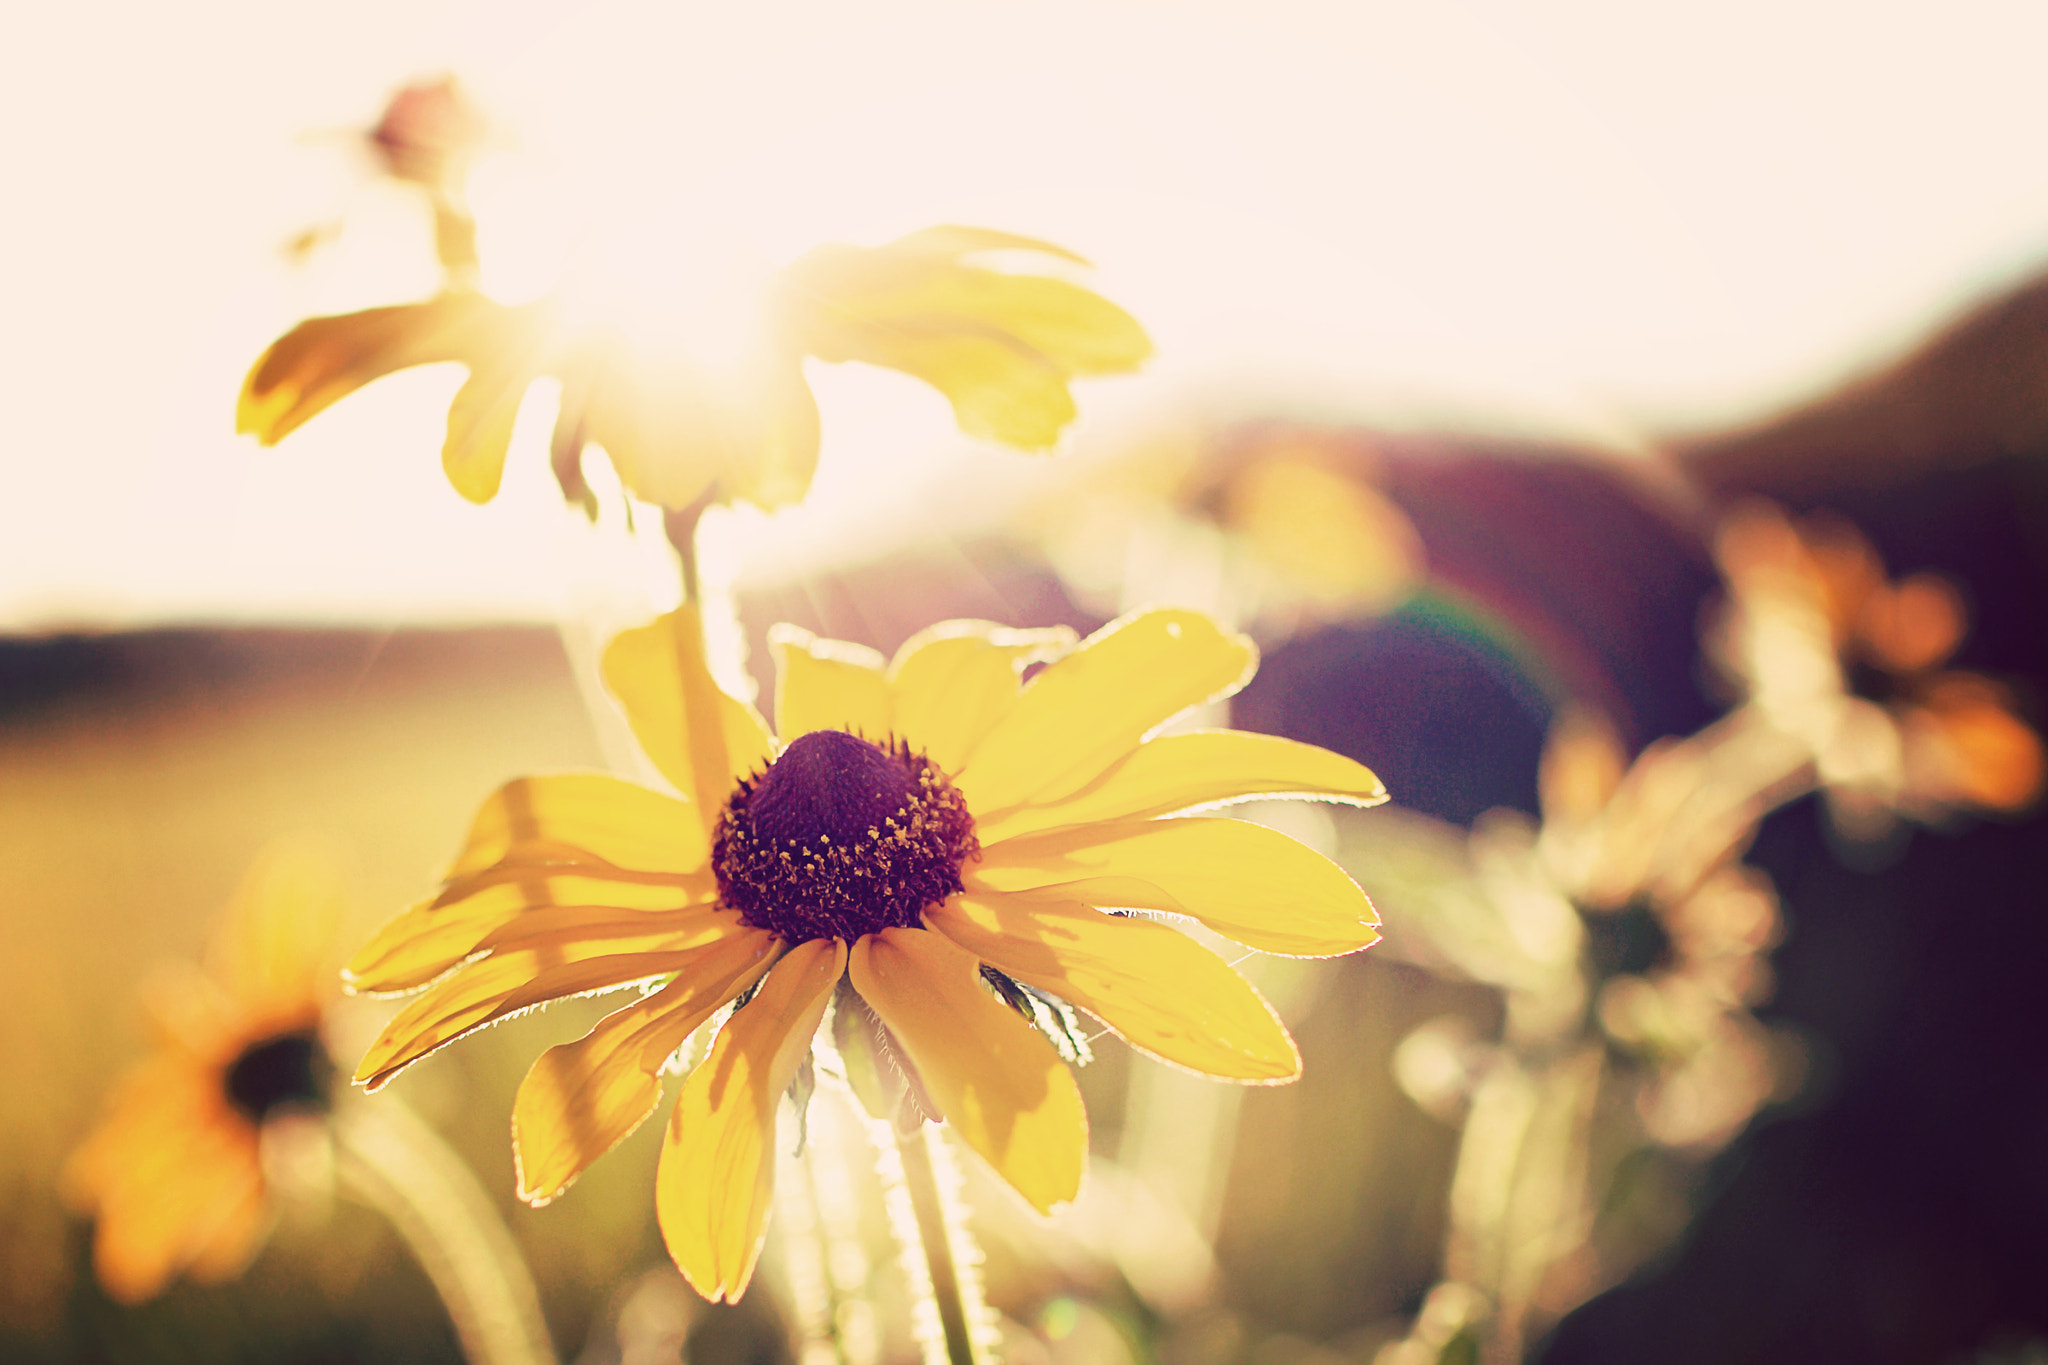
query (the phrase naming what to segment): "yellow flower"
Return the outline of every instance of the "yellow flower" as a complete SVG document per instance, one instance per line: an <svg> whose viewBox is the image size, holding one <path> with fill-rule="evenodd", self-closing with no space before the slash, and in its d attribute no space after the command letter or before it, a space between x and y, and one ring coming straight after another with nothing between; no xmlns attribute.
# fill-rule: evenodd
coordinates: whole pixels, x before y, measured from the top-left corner
<svg viewBox="0 0 2048 1365"><path fill-rule="evenodd" d="M332 969L326 957L340 911L337 880L330 866L304 847L281 845L267 852L248 873L213 947L210 970L161 981L149 1002L160 1034L156 1053L121 1080L108 1099L100 1124L72 1156L63 1174L66 1193L75 1206L97 1217L94 1257L97 1274L110 1295L129 1304L150 1298L181 1270L204 1282L237 1274L263 1240L271 1216L258 1152L261 1125L274 1114L323 1105L332 1065L319 1036L322 1001L332 994Z"/></svg>
<svg viewBox="0 0 2048 1365"><path fill-rule="evenodd" d="M1139 1049L1209 1075L1268 1083L1296 1076L1299 1055L1269 1006L1220 958L1170 924L1101 907L1184 916L1250 948L1305 957L1349 952L1376 941L1375 914L1355 882L1322 856L1277 832L1238 819L1158 817L1241 798L1291 793L1369 805L1385 798L1374 774L1344 757L1284 739L1225 731L1153 736L1175 714L1239 688L1254 669L1254 647L1193 612L1155 611L1116 622L1076 646L1070 633L951 622L914 637L889 664L861 648L778 631L777 741L751 708L717 690L705 668L695 610L687 607L612 641L603 668L639 739L681 798L601 775L515 780L485 804L441 894L389 924L346 969L355 989L393 992L438 983L392 1021L364 1058L356 1079L374 1090L410 1063L472 1029L555 998L645 982L655 989L537 1060L514 1100L514 1138L522 1199L545 1204L658 1107L662 1072L689 1034L738 1000L672 1110L657 1174L658 1221L675 1263L705 1297L738 1299L752 1274L769 1205L773 1119L844 976L841 1010L871 1014L918 1096L1041 1212L1076 1195L1087 1148L1079 1088L1053 1045L994 992L1027 1006L1039 991L1091 1013Z"/></svg>
<svg viewBox="0 0 2048 1365"><path fill-rule="evenodd" d="M823 246L781 274L768 341L736 380L680 361L639 356L620 336L600 328L569 326L553 301L510 308L473 291L450 291L427 301L305 321L272 344L251 368L238 402L237 429L272 445L339 399L381 376L422 363L458 362L471 372L450 408L442 461L450 481L464 497L481 504L496 495L516 413L531 382L547 374L563 381L563 399L553 441L555 471L572 501L586 497L576 469L586 442L603 447L629 490L652 502L683 509L707 493L772 508L799 500L809 487L819 447L818 413L802 371L803 357L884 365L921 378L948 397L962 430L1026 449L1050 448L1076 413L1068 383L1075 377L1129 371L1150 355L1150 341L1126 312L1079 285L1040 275L1008 273L970 262L992 252L1023 252L1075 262L1080 258L1047 243L983 229L937 226L877 248Z"/></svg>

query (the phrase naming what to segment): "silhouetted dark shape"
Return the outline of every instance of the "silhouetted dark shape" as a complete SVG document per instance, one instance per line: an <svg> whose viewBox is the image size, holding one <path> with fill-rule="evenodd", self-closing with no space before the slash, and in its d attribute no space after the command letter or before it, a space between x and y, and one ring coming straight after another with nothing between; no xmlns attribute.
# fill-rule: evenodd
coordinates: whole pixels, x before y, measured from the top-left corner
<svg viewBox="0 0 2048 1365"><path fill-rule="evenodd" d="M1883 488L2004 457L2038 456L2048 449L2048 276L1978 306L1897 361L1786 414L1738 431L1691 435L1671 442L1671 449L1697 478L1714 490L1763 492L1794 503Z"/></svg>

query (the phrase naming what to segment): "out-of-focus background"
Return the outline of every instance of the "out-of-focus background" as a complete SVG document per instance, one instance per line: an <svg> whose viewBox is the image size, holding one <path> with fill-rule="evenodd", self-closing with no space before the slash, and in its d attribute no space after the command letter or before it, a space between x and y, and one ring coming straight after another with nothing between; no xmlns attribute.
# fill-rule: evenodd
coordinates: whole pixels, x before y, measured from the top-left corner
<svg viewBox="0 0 2048 1365"><path fill-rule="evenodd" d="M989 1282L1019 1360L1371 1361L1398 1342L1457 1358L1456 1325L1431 1349L1417 1319L1454 1314L1460 1185L1485 1087L1444 1078L1519 1027L1505 985L1418 930L1451 875L1414 851L1511 810L1561 823L1539 794L1540 756L1565 717L1597 711L1626 754L1707 727L1745 695L1705 649L1745 560L1715 528L1750 496L1858 526L1889 577L1939 582L1967 625L1954 649L1887 682L1881 652L1844 660L1846 686L1902 709L1967 670L2020 725L2040 725L2048 646L2048 195L2031 77L2048 19L2012 4L1913 15L1807 3L1668 17L1627 6L1161 6L376 6L38 11L0 55L12 188L0 385L12 432L0 518L0 874L5 881L0 1149L0 1356L33 1360L442 1360L456 1349L430 1289L388 1231L352 1205L294 1206L244 1279L123 1309L98 1292L55 1178L117 1073L147 1045L134 989L162 959L195 957L248 860L276 833L318 827L353 850L353 939L432 887L482 796L520 773L601 765L607 751L556 625L602 606L628 563L564 512L544 469L547 393L528 405L501 499L475 509L447 488L434 457L454 371L381 380L270 452L232 437L231 402L249 360L299 317L419 297L436 287L427 210L375 170L360 136L399 84L450 70L493 119L471 186L486 288L510 301L546 290L567 260L621 267L652 298L715 321L723 282L831 239L875 243L935 221L989 224L1071 245L1156 338L1160 357L1140 378L1081 385L1082 423L1052 461L971 444L929 391L879 371L813 365L827 436L816 494L801 510L715 523L754 646L778 619L886 649L943 615L1089 627L1158 595L1224 611L1260 638L1267 661L1233 719L1340 749L1374 766L1396 795L1392 812L1269 814L1346 857L1389 919L1389 943L1355 960L1261 966L1308 1059L1300 1085L1197 1101L1113 1045L1084 1073L1099 1159L1089 1205L1049 1232L991 1213ZM2023 774L1880 827L1811 796L1772 814L1739 857L1774 889L1735 1018L1767 1078L1689 1128L1643 1099L1644 1131L1586 1158L1604 1172L1594 1236L1537 1218L1521 1239L1559 1238L1518 1349L1544 1359L2031 1361L2048 1356L2048 1011L2040 1001L2042 837ZM651 1129L542 1211L515 1204L504 1116L525 1062L592 1016L572 1006L506 1024L394 1085L474 1166L533 1263L564 1359L784 1360L786 1293L772 1269L741 1310L702 1311L668 1274L651 1219ZM1588 920L1587 972L1652 980L1678 940L1633 912ZM1174 1152L1159 1113L1207 1115L1203 1159ZM345 1056L379 1017L367 1004L334 1024ZM1526 1044L1515 1073L1558 1086L1555 1059ZM1578 1038L1627 1032L1587 1002Z"/></svg>

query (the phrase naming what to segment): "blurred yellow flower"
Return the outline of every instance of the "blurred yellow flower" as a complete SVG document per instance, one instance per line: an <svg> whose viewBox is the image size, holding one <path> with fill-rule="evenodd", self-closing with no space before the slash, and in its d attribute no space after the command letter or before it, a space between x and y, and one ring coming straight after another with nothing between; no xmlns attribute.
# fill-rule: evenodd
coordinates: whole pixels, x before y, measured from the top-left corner
<svg viewBox="0 0 2048 1365"><path fill-rule="evenodd" d="M451 405L442 461L450 481L466 499L485 503L499 487L514 420L530 383L546 374L563 382L563 398L553 437L554 466L568 498L585 498L577 467L586 442L601 445L632 493L675 509L708 495L772 508L799 500L810 485L819 446L818 414L802 370L803 358L874 363L919 377L947 396L963 431L1022 448L1047 449L1075 415L1071 379L1132 370L1150 355L1150 341L1129 314L1083 287L1051 277L996 270L972 261L991 253L1026 253L1086 264L1051 244L984 229L937 226L877 248L822 246L779 276L767 340L734 376L639 353L614 330L568 323L558 300L512 308L470 291L450 291L427 301L305 321L274 342L251 368L238 402L237 429L272 445L339 399L381 376L416 365L457 361L471 372Z"/></svg>
<svg viewBox="0 0 2048 1365"><path fill-rule="evenodd" d="M148 1000L160 1036L155 1054L127 1075L110 1095L99 1125L69 1160L64 1173L65 1192L76 1208L96 1216L94 1268L110 1295L129 1304L150 1298L180 1271L206 1282L238 1274L261 1243L271 1216L260 1158L260 1127L274 1115L323 1107L332 1066L319 1035L322 1002L334 993L329 953L341 908L339 882L329 861L308 846L280 843L257 860L232 902L204 973L194 970L158 981Z"/></svg>
<svg viewBox="0 0 2048 1365"><path fill-rule="evenodd" d="M751 708L719 691L708 674L692 606L614 639L603 669L644 747L680 797L594 774L513 781L485 804L441 894L389 924L346 969L355 990L398 993L437 983L393 1020L363 1059L356 1079L373 1090L414 1060L492 1021L560 997L646 982L650 993L537 1059L514 1100L520 1197L545 1204L657 1108L663 1071L692 1032L738 1001L684 1085L667 1129L657 1179L657 1217L673 1260L706 1298L738 1299L754 1271L770 1196L773 1119L835 997L833 1034L876 1037L904 1071L916 1109L945 1120L1039 1211L1076 1195L1088 1146L1080 1093L1058 1050L1032 1023L1071 1002L1146 1052L1213 1076L1275 1083L1298 1074L1298 1052L1272 1010L1225 961L1170 924L1101 907L1184 916L1250 948L1305 957L1349 952L1376 941L1375 915L1356 883L1327 859L1278 832L1230 818L1158 818L1249 796L1295 794L1367 805L1385 799L1374 774L1349 759L1279 738L1223 731L1153 736L1172 716L1241 687L1256 664L1253 645L1189 611L1155 611L1122 619L1076 645L1070 632L951 622L911 639L893 659L789 629L778 631L777 740Z"/></svg>
<svg viewBox="0 0 2048 1365"><path fill-rule="evenodd" d="M1356 471L1347 471L1321 456L1312 444L1281 441L1234 473L1221 491L1221 520L1251 547L1258 563L1274 580L1275 595L1300 599L1300 605L1323 614L1376 614L1392 610L1413 594L1423 573L1424 558L1420 538L1404 512Z"/></svg>

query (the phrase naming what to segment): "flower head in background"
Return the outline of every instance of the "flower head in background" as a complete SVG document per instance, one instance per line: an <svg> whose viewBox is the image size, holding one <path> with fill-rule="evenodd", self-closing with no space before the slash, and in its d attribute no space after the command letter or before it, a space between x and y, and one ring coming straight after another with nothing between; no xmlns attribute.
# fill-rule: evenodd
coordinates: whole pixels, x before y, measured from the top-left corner
<svg viewBox="0 0 2048 1365"><path fill-rule="evenodd" d="M450 287L473 286L478 268L477 223L467 201L468 172L491 134L491 123L451 75L408 84L393 95L378 123L365 134L366 143L388 176L416 186L426 194L433 212L436 253Z"/></svg>
<svg viewBox="0 0 2048 1365"><path fill-rule="evenodd" d="M1812 745L1815 766L1837 826L1850 836L1880 836L1896 815L1929 822L1958 809L2016 813L2038 799L2048 767L2039 735L2016 713L2011 693L1989 677L1944 666L1968 633L1961 595L1950 581L1925 571L1891 581L1868 538L1847 521L1818 514L1795 523L1776 506L1759 503L1737 508L1723 523L1716 545L1730 595L1708 644L1719 664L1769 720Z"/></svg>
<svg viewBox="0 0 2048 1365"><path fill-rule="evenodd" d="M562 300L512 307L462 289L426 301L304 321L270 346L251 369L238 402L237 429L272 445L336 401L379 377L414 365L463 363L470 375L451 403L442 462L452 485L471 502L488 502L498 491L515 418L531 382L546 375L562 381L563 396L552 442L554 467L566 498L589 505L579 463L586 444L601 446L632 494L676 510L708 496L773 508L801 500L810 485L820 441L818 412L802 370L804 357L877 364L919 377L946 396L963 431L1029 450L1049 449L1075 415L1071 379L1133 370L1150 355L1150 341L1129 314L1083 287L1045 275L1007 272L975 262L992 253L1018 253L1073 263L1080 259L1048 243L982 229L937 226L877 248L824 246L791 265L779 276L766 339L733 373L713 372L684 359L645 354L606 326L570 322Z"/></svg>
<svg viewBox="0 0 2048 1365"><path fill-rule="evenodd" d="M914 1110L947 1122L1038 1210L1076 1195L1088 1146L1080 1092L1055 1043L1066 1004L1092 1013L1137 1048L1208 1075L1257 1082L1291 1080L1300 1058L1274 1012L1225 961L1175 927L1131 910L1185 917L1250 948L1305 957L1351 952L1378 938L1370 903L1336 865L1284 835L1234 818L1160 818L1245 797L1292 794L1371 805L1385 793L1361 765L1308 745L1239 732L1154 733L1178 713L1241 687L1255 666L1253 646L1192 612L1156 611L1119 620L1076 646L1070 633L951 623L916 636L893 659L792 631L778 632L777 740L750 707L718 691L705 666L695 609L687 607L613 641L603 667L642 744L681 797L598 775L521 779L485 805L442 893L385 928L347 968L356 990L395 992L437 983L389 1024L356 1073L368 1088L472 1029L562 996L645 983L648 993L534 1063L514 1102L520 1196L545 1204L658 1107L662 1073L693 1031L733 1007L682 1088L665 1135L657 1181L657 1215L671 1256L705 1297L738 1299L752 1275L769 1207L774 1119L832 1002L835 1039L870 1038L903 1071Z"/></svg>
<svg viewBox="0 0 2048 1365"><path fill-rule="evenodd" d="M349 141L368 155L376 173L422 192L432 212L436 253L451 287L473 286L477 267L476 223L466 201L469 171L493 135L492 123L452 74L409 83L394 92L374 125L351 132ZM340 236L346 220L339 218L299 232L287 245L287 255L299 261Z"/></svg>
<svg viewBox="0 0 2048 1365"><path fill-rule="evenodd" d="M1384 459L1366 438L1280 423L1217 430L1183 419L1124 446L1112 457L1075 468L1069 479L1018 511L1017 529L1044 549L1072 595L1091 604L1178 596L1196 573L1218 581L1219 601L1240 620L1258 619L1263 633L1282 635L1320 623L1375 617L1399 608L1427 585L1428 565L1417 527L1384 488Z"/></svg>
<svg viewBox="0 0 2048 1365"><path fill-rule="evenodd" d="M1768 954L1779 938L1778 900L1769 879L1739 860L1765 809L1745 747L1754 732L1719 726L1681 740L1657 741L1631 760L1613 724L1597 712L1571 708L1555 721L1541 758L1541 824L1512 809L1488 812L1469 830L1396 811L1375 817L1393 878L1369 877L1376 895L1397 905L1404 937L1389 946L1441 974L1495 987L1504 1005L1497 1026L1460 1011L1414 1028L1394 1052L1395 1078L1420 1107L1463 1128L1450 1205L1444 1289L1463 1295L1461 1326L1491 1317L1487 1332L1517 1334L1570 1308L1656 1254L1679 1229L1659 1209L1681 1204L1686 1172L1726 1143L1793 1080L1787 1039L1758 1020L1753 1010L1772 990ZM1397 1357L1434 1360L1430 1309Z"/></svg>
<svg viewBox="0 0 2048 1365"><path fill-rule="evenodd" d="M287 1113L324 1108L332 1066L320 1036L323 1003L335 994L330 954L342 906L339 878L329 857L309 844L281 843L265 851L247 875L211 948L207 969L161 979L148 997L158 1034L156 1053L123 1078L108 1098L100 1123L68 1162L63 1178L71 1203L96 1218L93 1264L110 1295L129 1304L152 1297L180 1272L206 1282L238 1274L261 1244L272 1216L259 1150L265 1121Z"/></svg>
<svg viewBox="0 0 2048 1365"><path fill-rule="evenodd" d="M1595 1020L1630 1064L1617 1070L1616 1088L1632 1089L1643 1136L1663 1146L1704 1155L1726 1143L1783 1086L1771 1034L1752 1012L1774 987L1768 956L1781 936L1778 896L1768 876L1740 861L1763 813L1748 766L1736 759L1723 731L1651 744L1631 762L1611 725L1590 712L1567 712L1553 727L1543 752L1540 776L1544 819L1536 851L1551 878L1581 913L1586 931L1585 961Z"/></svg>
<svg viewBox="0 0 2048 1365"><path fill-rule="evenodd" d="M394 93L376 124L363 137L387 174L435 193L460 196L469 167L492 130L489 120L451 74L409 83Z"/></svg>

